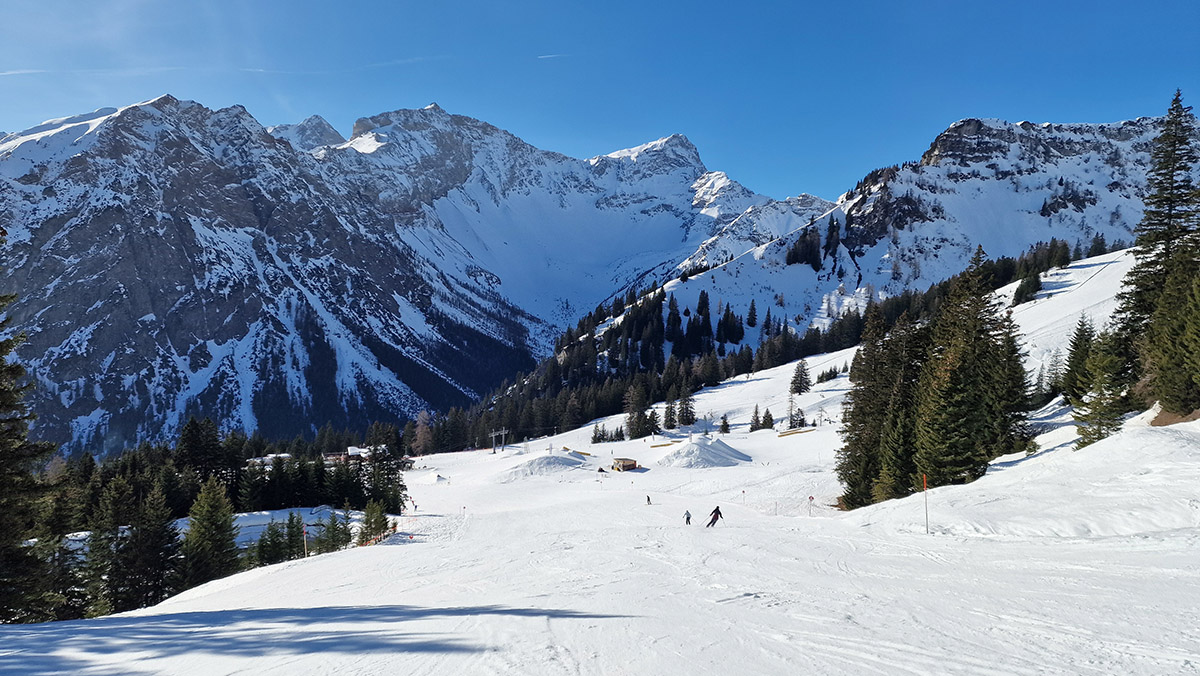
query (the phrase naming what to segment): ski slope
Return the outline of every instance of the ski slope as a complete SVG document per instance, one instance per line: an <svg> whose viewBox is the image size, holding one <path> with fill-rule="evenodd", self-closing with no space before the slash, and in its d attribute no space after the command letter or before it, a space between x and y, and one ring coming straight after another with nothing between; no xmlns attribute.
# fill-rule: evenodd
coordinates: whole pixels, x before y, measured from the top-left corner
<svg viewBox="0 0 1200 676"><path fill-rule="evenodd" d="M1146 414L1130 420L1121 434L1076 453L1068 412L1054 406L1038 413L1043 449L1034 455L1000 458L981 480L845 513L831 507L840 491L833 469L845 375L796 398L808 417L833 421L796 435L745 431L754 404L783 418L792 364L723 383L696 396L697 413L733 422L731 434L717 436L737 454L685 434L592 446L589 428L502 449L424 457L406 479L418 507L385 544L257 569L191 590L155 607L88 621L0 627L0 673L341 674L1185 674L1200 669L1200 422L1153 429ZM1046 291L1014 314L1031 343L1030 361L1061 348L1082 311L1103 323L1129 257L1113 253L1048 274ZM850 361L849 350L808 359L813 373ZM643 470L600 473L616 457L634 458ZM705 529L706 515L719 504L725 519Z"/></svg>

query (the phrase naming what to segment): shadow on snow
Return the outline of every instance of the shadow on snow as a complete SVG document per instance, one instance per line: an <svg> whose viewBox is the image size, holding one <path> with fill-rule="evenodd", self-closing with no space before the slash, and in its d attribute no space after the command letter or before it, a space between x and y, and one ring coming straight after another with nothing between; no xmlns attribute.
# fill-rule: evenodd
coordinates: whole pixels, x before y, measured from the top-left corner
<svg viewBox="0 0 1200 676"><path fill-rule="evenodd" d="M539 608L519 608L495 605L430 608L407 605L245 609L114 616L86 620L0 627L0 674L76 673L90 669L107 673L116 666L103 657L126 652L140 661L188 654L196 656L284 656L323 653L357 655L376 653L465 653L486 651L493 647L471 643L446 634L400 631L404 622L431 618L488 615L566 619L614 619L628 616ZM118 668L125 673L137 673L135 665L125 662ZM162 664L151 669L162 672Z"/></svg>

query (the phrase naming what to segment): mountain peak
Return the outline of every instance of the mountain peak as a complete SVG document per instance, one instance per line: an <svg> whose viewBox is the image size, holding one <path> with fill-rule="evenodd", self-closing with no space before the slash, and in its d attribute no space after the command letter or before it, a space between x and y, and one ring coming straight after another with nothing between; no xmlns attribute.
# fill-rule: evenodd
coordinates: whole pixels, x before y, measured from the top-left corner
<svg viewBox="0 0 1200 676"><path fill-rule="evenodd" d="M450 124L452 116L434 102L423 108L417 109L400 109L358 119L352 129L351 138L353 138L382 127L395 126L408 131L418 131L434 127L443 127Z"/></svg>
<svg viewBox="0 0 1200 676"><path fill-rule="evenodd" d="M697 149L687 137L681 134L673 134L654 141L630 148L616 151L590 159L594 165L604 161L630 162L641 171L653 173L664 173L685 167L695 178L707 172Z"/></svg>
<svg viewBox="0 0 1200 676"><path fill-rule="evenodd" d="M327 121L319 115L313 115L297 124L287 124L268 127L266 131L276 138L288 141L296 150L309 151L325 145L338 145L344 143L346 139Z"/></svg>

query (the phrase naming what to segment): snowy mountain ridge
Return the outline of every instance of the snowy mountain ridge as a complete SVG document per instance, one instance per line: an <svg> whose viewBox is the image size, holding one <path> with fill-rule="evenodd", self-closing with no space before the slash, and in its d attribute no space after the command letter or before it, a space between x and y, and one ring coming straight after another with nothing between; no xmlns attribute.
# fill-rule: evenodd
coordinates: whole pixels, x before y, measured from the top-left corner
<svg viewBox="0 0 1200 676"><path fill-rule="evenodd" d="M561 330L618 293L663 285L693 308L699 288L742 313L753 298L798 325L823 321L869 298L929 284L959 271L978 242L993 255L1014 255L1040 239L1087 240L1096 232L1125 240L1140 215L1144 168L1155 121L1147 119L1113 125L1003 125L963 120L940 136L923 162L876 171L835 204L807 194L777 202L704 165L695 146L681 134L585 160L537 149L501 128L433 106L360 118L345 141L320 117L267 129L240 106L217 110L165 96L139 104L56 120L0 138L0 227L7 231L5 285L21 292L11 316L30 338L20 353L40 382L33 399L38 435L76 447L110 450L138 440L170 438L189 414L207 415L275 437L289 437L324 421L360 427L372 419L411 416L422 409L464 405L548 353ZM815 231L822 253L819 267L785 264L787 248ZM681 272L716 266L683 282ZM840 222L833 242L827 224L831 216Z"/></svg>

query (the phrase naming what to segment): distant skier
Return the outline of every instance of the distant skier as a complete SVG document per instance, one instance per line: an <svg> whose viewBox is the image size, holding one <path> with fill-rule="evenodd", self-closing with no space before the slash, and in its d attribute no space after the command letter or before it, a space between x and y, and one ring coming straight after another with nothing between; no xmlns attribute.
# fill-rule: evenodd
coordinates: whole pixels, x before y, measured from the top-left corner
<svg viewBox="0 0 1200 676"><path fill-rule="evenodd" d="M647 496L646 499L646 504L648 505L652 505L650 496Z"/></svg>
<svg viewBox="0 0 1200 676"><path fill-rule="evenodd" d="M717 506L710 514L711 518L710 522L705 527L710 527L714 526L719 519L723 518L719 506Z"/></svg>
<svg viewBox="0 0 1200 676"><path fill-rule="evenodd" d="M685 511L684 517L685 519L685 525L690 525L691 521L691 516L690 511Z"/></svg>

